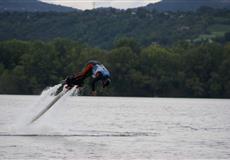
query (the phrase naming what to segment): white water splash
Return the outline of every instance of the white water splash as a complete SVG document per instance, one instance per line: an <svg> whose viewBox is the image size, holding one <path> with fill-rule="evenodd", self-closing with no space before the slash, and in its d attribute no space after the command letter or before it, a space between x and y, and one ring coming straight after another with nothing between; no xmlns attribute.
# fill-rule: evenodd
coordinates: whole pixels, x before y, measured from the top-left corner
<svg viewBox="0 0 230 160"><path fill-rule="evenodd" d="M8 130L12 133L18 133L22 134L33 133L46 133L49 131L54 129L52 124L54 123L55 119L55 115L52 114L53 110L57 110L61 107L65 105L65 102L67 98L74 95L74 96L78 95L78 91L77 87L74 87L63 96L58 102L54 104L54 106L50 109L41 117L34 123L30 124L31 120L42 110L55 98L55 95L57 91L61 86L63 84L58 84L52 87L48 87L42 91L41 95L39 97L29 108L28 112L27 112L21 116L19 116L18 120L13 124L9 126L8 125Z"/></svg>
<svg viewBox="0 0 230 160"><path fill-rule="evenodd" d="M77 87L74 87L64 95L55 105L56 107L54 108L58 108L64 105L64 103L68 97L73 96L79 95L78 94L79 91Z"/></svg>

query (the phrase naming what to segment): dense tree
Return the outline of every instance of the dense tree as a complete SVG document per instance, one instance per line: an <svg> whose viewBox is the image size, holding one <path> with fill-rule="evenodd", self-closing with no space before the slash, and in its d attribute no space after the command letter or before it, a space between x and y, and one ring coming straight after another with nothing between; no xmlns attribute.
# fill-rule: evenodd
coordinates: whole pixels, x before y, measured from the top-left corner
<svg viewBox="0 0 230 160"><path fill-rule="evenodd" d="M163 47L159 45L153 44L143 48L138 47L138 43L132 38L123 38L116 41L113 49L108 51L96 48L92 48L86 45L71 40L63 39L57 39L48 42L36 41L27 41L13 40L0 42L0 94L39 94L44 88L58 83L68 75L73 73L80 72L88 60L95 59L102 61L109 69L112 75L112 85L104 90L98 84L98 91L99 95L121 96L159 96L163 97L167 96L176 97L230 97L230 74L229 70L230 66L230 44L221 45L216 43L195 45L187 42L178 43L171 47ZM85 85L83 95L88 95L90 88Z"/></svg>
<svg viewBox="0 0 230 160"><path fill-rule="evenodd" d="M195 12L162 12L152 11L142 8L125 10L107 9L88 10L83 12L72 12L66 13L48 12L44 13L36 12L4 12L0 13L0 40L18 39L25 40L40 40L49 41L58 38L66 38L86 43L92 46L107 49L112 49L114 40L118 40L124 37L132 38L138 41L140 45L146 47L152 44L159 44L165 46L170 46L179 41L189 41L192 43L200 43L215 41L223 43L223 44L230 39L228 34L230 26L230 10L218 9L204 7Z"/></svg>

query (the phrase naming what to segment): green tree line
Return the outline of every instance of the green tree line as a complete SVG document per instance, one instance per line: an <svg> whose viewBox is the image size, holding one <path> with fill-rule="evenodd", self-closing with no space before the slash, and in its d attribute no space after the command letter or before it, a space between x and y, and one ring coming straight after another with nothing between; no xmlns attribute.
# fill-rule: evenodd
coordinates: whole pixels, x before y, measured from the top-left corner
<svg viewBox="0 0 230 160"><path fill-rule="evenodd" d="M88 60L95 59L100 61L111 71L112 77L112 83L110 87L103 89L98 84L98 94L112 96L140 96L179 97L203 97L230 98L230 44L227 43L224 45L218 43L204 44L193 44L185 42L181 43L177 43L170 47L164 47L159 45L153 44L143 47L133 38L123 38L116 41L110 50L105 50L97 48L93 48L81 43L72 40L64 39L57 39L50 41L32 41L10 40L0 42L0 94L39 94L45 87L57 84L68 75L73 73L80 72ZM89 88L86 81L83 95L88 95Z"/></svg>
<svg viewBox="0 0 230 160"><path fill-rule="evenodd" d="M133 37L143 46L148 46L153 43L166 46L170 46L179 41L189 41L195 44L201 44L199 43L214 41L222 44L230 40L229 36L230 32L230 10L220 9L215 9L204 7L194 12L184 12L180 11L176 12L159 12L155 10L150 10L143 8L123 10L113 9L105 9L89 10L82 12L70 12L66 13L48 12L0 12L0 40L20 39L21 40L38 40L49 41L58 37L62 38L66 38L86 43L92 46L107 49L112 49L114 40L124 37Z"/></svg>

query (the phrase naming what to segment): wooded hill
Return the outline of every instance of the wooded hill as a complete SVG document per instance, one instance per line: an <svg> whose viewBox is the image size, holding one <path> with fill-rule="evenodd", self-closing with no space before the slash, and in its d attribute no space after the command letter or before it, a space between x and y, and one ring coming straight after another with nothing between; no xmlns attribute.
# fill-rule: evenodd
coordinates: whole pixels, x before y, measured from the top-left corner
<svg viewBox="0 0 230 160"><path fill-rule="evenodd" d="M131 37L135 39L143 46L147 46L151 44L158 44L166 46L170 46L179 41L187 41L193 43L200 43L217 41L218 42L223 43L229 40L230 26L230 10L219 9L215 9L204 7L195 12L166 12L150 11L143 8L132 10L102 9L93 10L81 12L57 13L55 12L37 13L21 12L6 12L0 13L0 40L18 39L21 40L51 40L58 37L61 38L67 38L89 44L91 46L109 49L113 46L114 41L123 37Z"/></svg>
<svg viewBox="0 0 230 160"><path fill-rule="evenodd" d="M195 11L201 7L207 6L205 7L220 8L230 8L230 1L226 0L163 0L157 3L148 5L147 8L152 9L156 9L160 11Z"/></svg>
<svg viewBox="0 0 230 160"><path fill-rule="evenodd" d="M50 11L61 12L68 12L75 11L77 10L69 7L65 7L63 6L50 4L46 3L36 0L0 0L0 12L8 11L9 12L17 11L22 12L46 12Z"/></svg>

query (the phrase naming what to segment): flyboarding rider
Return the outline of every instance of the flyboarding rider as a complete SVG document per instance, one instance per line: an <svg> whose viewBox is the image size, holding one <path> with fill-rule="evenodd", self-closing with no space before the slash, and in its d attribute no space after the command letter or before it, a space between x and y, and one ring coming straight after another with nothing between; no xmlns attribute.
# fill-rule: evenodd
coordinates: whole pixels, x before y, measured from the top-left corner
<svg viewBox="0 0 230 160"><path fill-rule="evenodd" d="M93 78L92 83L91 81L92 95L95 96L96 94L96 83L101 80L103 88L107 87L111 82L111 77L110 73L106 67L102 64L99 62L95 60L89 60L85 68L79 73L78 74L67 77L66 81L65 79L66 88L71 88L75 85L82 87L86 78L91 77Z"/></svg>

